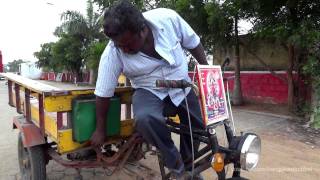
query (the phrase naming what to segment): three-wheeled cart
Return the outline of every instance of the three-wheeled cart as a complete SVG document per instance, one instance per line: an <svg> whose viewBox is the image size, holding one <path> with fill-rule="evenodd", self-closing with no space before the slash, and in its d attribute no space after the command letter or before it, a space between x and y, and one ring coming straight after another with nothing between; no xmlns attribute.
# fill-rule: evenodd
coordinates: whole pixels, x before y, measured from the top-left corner
<svg viewBox="0 0 320 180"><path fill-rule="evenodd" d="M77 86L69 84L55 83L28 79L15 74L3 73L7 80L9 105L16 108L18 115L13 118L13 128L19 129L18 150L18 157L21 175L23 179L42 180L46 179L46 166L51 159L64 166L78 169L99 167L106 168L114 167L115 170L119 170L128 162L138 162L146 153L152 149L134 129L134 123L131 112L131 98L133 91L131 87L118 87L115 91L115 95L111 100L106 132L108 137L105 143L99 148L92 147L89 140L95 129L95 98L93 94L94 87L86 86ZM260 140L257 135L250 133L239 136L234 135L229 122L225 120L204 129L192 129L193 138L202 143L201 149L194 154L194 160L190 159L186 160L186 169L198 174L211 167L217 174L219 179L226 179L225 166L230 163L234 164L233 178L240 178L240 169L248 170L254 167L257 162L251 162L257 150L252 148L260 148ZM190 134L188 127L179 123L179 118L167 118L167 126L173 133L182 134ZM214 129L220 125L224 126L229 144L226 148L220 145ZM170 172L166 171L160 153L158 157L162 179L170 179ZM85 152L91 151L91 155L81 156Z"/></svg>

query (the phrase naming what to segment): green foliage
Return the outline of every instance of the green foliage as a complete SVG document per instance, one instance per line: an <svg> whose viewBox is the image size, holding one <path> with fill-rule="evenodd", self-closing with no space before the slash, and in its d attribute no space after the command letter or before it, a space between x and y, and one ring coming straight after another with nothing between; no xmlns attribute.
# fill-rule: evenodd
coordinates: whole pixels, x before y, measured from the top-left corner
<svg viewBox="0 0 320 180"><path fill-rule="evenodd" d="M98 71L98 66L100 61L100 57L102 54L107 44L107 42L95 42L91 44L86 51L85 55L86 57L86 63L89 68L95 70L93 71Z"/></svg>
<svg viewBox="0 0 320 180"><path fill-rule="evenodd" d="M207 23L208 21L208 26L209 30L208 37L210 44L210 45L220 47L222 46L225 47L229 46L234 43L232 41L233 29L233 17L228 15L227 11L226 11L222 8L220 4L214 1L215 2L208 3L206 4L205 9L208 14Z"/></svg>
<svg viewBox="0 0 320 180"><path fill-rule="evenodd" d="M319 33L315 41L316 42L309 46L309 52L307 61L302 68L304 73L312 78L312 83L314 87L315 92L315 96L312 98L317 98L313 100L313 101L317 102L313 108L312 106L313 115L314 119L313 124L314 127L320 128L320 79L320 70L319 72L320 66L320 33Z"/></svg>
<svg viewBox="0 0 320 180"><path fill-rule="evenodd" d="M102 19L101 15L95 12L93 6L93 2L90 0L87 1L87 12L85 16L80 13L76 11L72 11L66 10L61 16L62 24L56 28L54 34L60 39L54 43L46 43L41 46L41 51L33 53L38 59L37 63L39 67L43 67L47 70L52 70L56 72L60 72L64 70L70 71L76 73L80 76L81 69L85 67L85 62L89 62L93 64L94 59L87 59L86 51L91 51L89 46L95 42L104 41L106 39L102 32L102 27L101 23ZM95 58L98 64L99 60L100 59Z"/></svg>
<svg viewBox="0 0 320 180"><path fill-rule="evenodd" d="M53 61L60 67L65 70L67 70L75 73L80 74L81 67L83 66L83 54L81 53L83 50L83 43L79 37L74 35L69 35L65 34L60 38L58 42L55 43L52 47L52 51Z"/></svg>
<svg viewBox="0 0 320 180"><path fill-rule="evenodd" d="M74 11L69 11L69 10L65 12L61 15L61 20L63 20L63 22L60 26L56 28L55 34L59 37L64 34L67 34L76 35L83 40L85 45L89 45L92 41L99 39L103 39L105 37L104 36L102 32L102 23L101 25L102 16L94 11L93 6L93 2L89 0L88 0L87 5L87 11L86 16L83 16L80 12Z"/></svg>
<svg viewBox="0 0 320 180"><path fill-rule="evenodd" d="M18 60L15 60L11 62L10 62L6 65L7 71L5 72L19 72L20 68L20 64L27 62L21 59Z"/></svg>
<svg viewBox="0 0 320 180"><path fill-rule="evenodd" d="M38 60L36 63L38 67L42 67L44 71L58 71L60 70L59 66L54 59L52 53L52 46L56 43L51 42L49 43L45 43L41 45L41 49L39 52L35 52L34 55Z"/></svg>
<svg viewBox="0 0 320 180"><path fill-rule="evenodd" d="M306 0L302 1L294 0L267 0L269 1L261 0L246 0L239 4L241 5L242 11L246 13L246 17L251 18L254 23L254 32L258 33L260 36L267 37L271 37L286 43L290 43L296 46L304 47L310 43L309 39L310 35L314 33L314 31L319 31L320 27L320 4L312 0Z"/></svg>
<svg viewBox="0 0 320 180"><path fill-rule="evenodd" d="M320 111L318 110L319 111L314 111L316 112L314 118L313 123L312 121L312 126L316 128L320 129Z"/></svg>
<svg viewBox="0 0 320 180"><path fill-rule="evenodd" d="M93 0L93 4L94 3L98 5L101 12L107 8L111 6L116 2L119 0ZM145 9L146 5L149 5L149 3L145 3L144 0L127 0L129 1L136 5L139 9ZM160 0L156 0L153 2L157 2ZM150 2L147 0L146 0L146 2ZM153 4L152 2L151 5Z"/></svg>
<svg viewBox="0 0 320 180"><path fill-rule="evenodd" d="M295 68L299 73L302 66L302 71L307 75L311 77L313 81L312 83L316 90L319 98L320 91L319 58L313 47L320 39L320 5L317 1L309 0L267 0L269 1L261 0L243 0L240 4L241 10L246 13L246 17L251 19L254 24L253 33L254 31L257 37L265 37L274 39L281 42L283 46L294 47L293 51L288 57L294 57L292 55L299 57L299 61L295 61ZM317 116L318 111L314 110L315 115ZM316 106L310 109L318 109Z"/></svg>
<svg viewBox="0 0 320 180"><path fill-rule="evenodd" d="M207 39L208 29L207 21L208 15L205 8L205 4L203 1L195 0L178 0L176 1L165 1L168 3L164 5L169 5L169 3L171 7L166 7L169 8L175 8L175 9L190 25L203 39ZM207 45L206 41L202 41L203 45L207 47Z"/></svg>

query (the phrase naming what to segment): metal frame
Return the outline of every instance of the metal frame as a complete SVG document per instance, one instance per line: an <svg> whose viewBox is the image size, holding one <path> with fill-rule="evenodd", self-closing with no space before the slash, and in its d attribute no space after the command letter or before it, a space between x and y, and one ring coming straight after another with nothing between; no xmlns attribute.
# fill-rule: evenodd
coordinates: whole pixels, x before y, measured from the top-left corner
<svg viewBox="0 0 320 180"><path fill-rule="evenodd" d="M141 136L136 133L135 133L127 139L121 138L117 139L119 140L113 139L109 140L103 145L108 145L113 143L117 141L126 141L123 146L121 146L117 152L111 156L107 156L103 154L99 148L96 148L91 146L84 148L78 150L77 152L85 151L90 149L94 149L96 154L97 159L93 161L94 160L75 160L69 161L71 160L64 159L57 153L55 149L51 148L48 149L48 154L52 159L56 161L60 164L66 167L79 168L88 168L105 167L103 168L112 167L112 166L118 168L116 169L121 169L127 161L134 149L138 149L140 144L144 142Z"/></svg>
<svg viewBox="0 0 320 180"><path fill-rule="evenodd" d="M239 158L239 154L237 150L224 147L219 145L215 130L216 127L219 126L224 125L229 145L236 136L234 136L228 120L225 120L208 127L205 129L201 129L193 128L192 131L194 140L198 140L206 145L198 151L195 151L194 158L198 162L194 164L194 174L199 174L204 171L211 167L211 161L214 154L219 152L225 154L225 165L232 163L234 163L236 168L233 174L233 177L240 177L240 171L237 170L240 168ZM170 131L174 133L182 135L182 134L186 135L190 135L189 127L185 125L175 122L170 118L167 119L167 125ZM161 155L158 155L160 169L161 175L163 180L169 179L171 175L170 171L166 174L163 161ZM190 171L193 163L191 157L185 160L185 169ZM217 172L218 178L220 180L222 180L226 178L225 170L223 169L221 172Z"/></svg>

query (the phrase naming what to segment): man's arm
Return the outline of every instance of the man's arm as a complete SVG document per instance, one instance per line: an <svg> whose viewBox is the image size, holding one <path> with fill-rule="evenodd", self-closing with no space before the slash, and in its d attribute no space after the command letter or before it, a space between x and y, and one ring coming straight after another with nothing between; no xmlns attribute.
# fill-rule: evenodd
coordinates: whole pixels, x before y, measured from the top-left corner
<svg viewBox="0 0 320 180"><path fill-rule="evenodd" d="M102 97L96 96L96 129L91 138L91 144L95 146L101 145L104 142L106 133L105 134L106 124L106 119L109 107L110 102L110 98L106 97Z"/></svg>
<svg viewBox="0 0 320 180"><path fill-rule="evenodd" d="M201 43L201 42L193 49L189 49L189 50L193 57L197 60L199 64L204 65L208 65L208 63L206 59L205 52L204 54L204 49Z"/></svg>

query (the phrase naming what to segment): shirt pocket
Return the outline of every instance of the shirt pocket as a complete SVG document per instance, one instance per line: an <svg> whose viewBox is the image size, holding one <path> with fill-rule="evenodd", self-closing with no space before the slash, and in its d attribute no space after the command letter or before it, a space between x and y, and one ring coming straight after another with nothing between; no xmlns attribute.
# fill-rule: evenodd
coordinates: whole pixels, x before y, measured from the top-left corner
<svg viewBox="0 0 320 180"><path fill-rule="evenodd" d="M172 48L171 47L170 52L175 62L173 66L175 66L176 67L181 65L184 60L185 62L186 58L184 52L184 50L183 50L181 45L179 41L176 41Z"/></svg>

